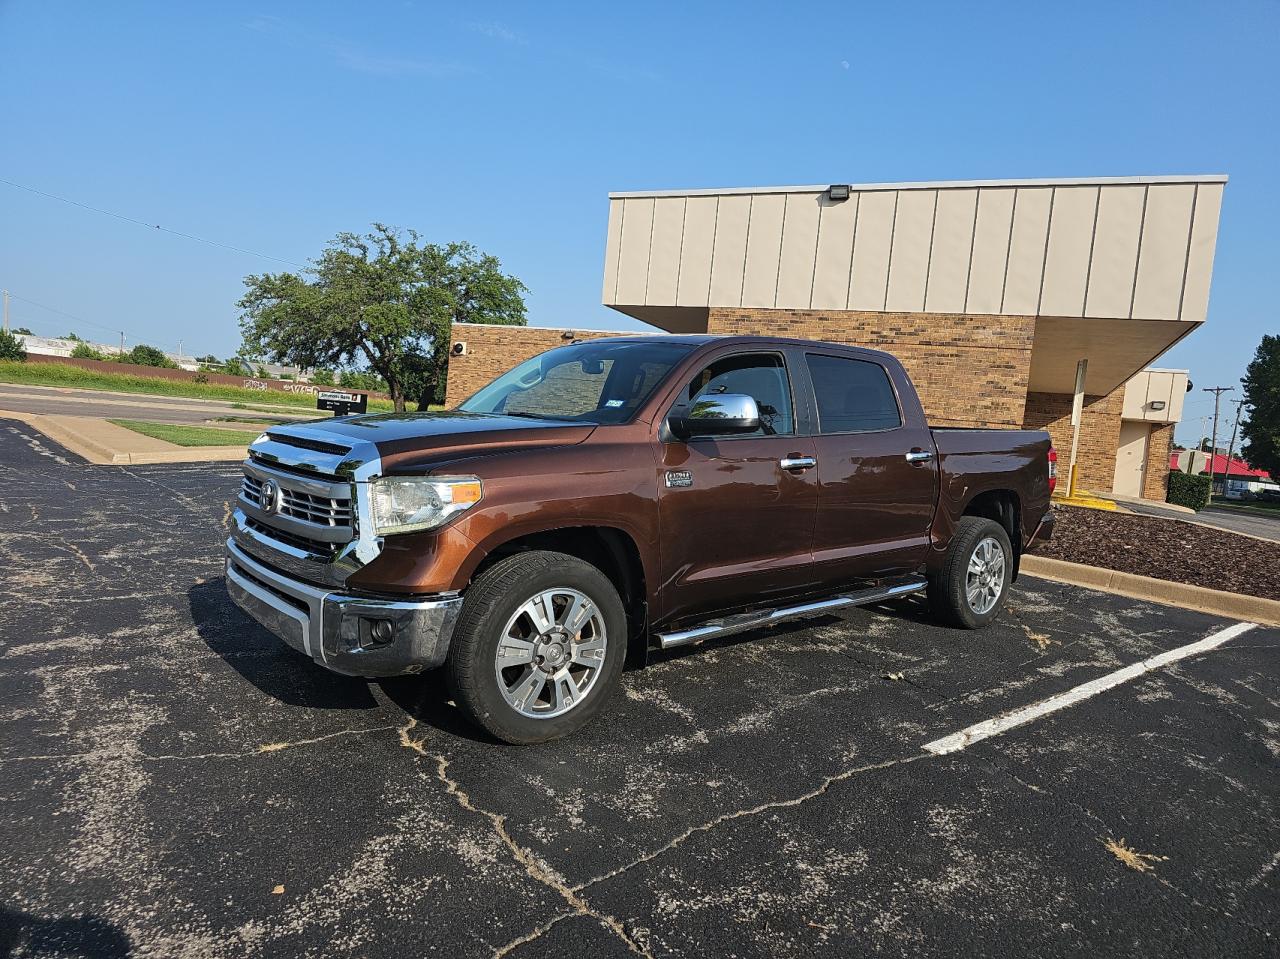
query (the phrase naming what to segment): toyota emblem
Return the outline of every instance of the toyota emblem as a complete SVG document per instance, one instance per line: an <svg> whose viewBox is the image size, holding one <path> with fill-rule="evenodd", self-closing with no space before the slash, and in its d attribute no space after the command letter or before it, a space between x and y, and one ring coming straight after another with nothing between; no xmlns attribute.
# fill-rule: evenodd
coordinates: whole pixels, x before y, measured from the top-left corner
<svg viewBox="0 0 1280 959"><path fill-rule="evenodd" d="M268 479L263 482L260 491L260 507L266 514L274 514L280 507L280 487L274 480Z"/></svg>

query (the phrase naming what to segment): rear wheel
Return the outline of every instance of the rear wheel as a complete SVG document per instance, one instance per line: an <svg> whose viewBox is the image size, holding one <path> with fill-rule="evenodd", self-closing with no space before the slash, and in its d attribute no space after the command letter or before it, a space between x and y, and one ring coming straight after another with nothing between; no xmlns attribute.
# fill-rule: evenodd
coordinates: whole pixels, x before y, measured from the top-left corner
<svg viewBox="0 0 1280 959"><path fill-rule="evenodd" d="M506 742L522 744L546 741L570 734L585 725L601 711L618 682L627 651L626 617L615 587L600 570L573 556L536 550L508 557L484 572L468 590L451 645L447 674L458 705L473 721Z"/></svg>
<svg viewBox="0 0 1280 959"><path fill-rule="evenodd" d="M939 572L930 577L928 593L931 609L937 617L948 624L963 628L978 628L986 625L996 616L1003 604L1012 578L1013 552L1007 532L1002 525L988 518L965 516L960 521Z"/></svg>

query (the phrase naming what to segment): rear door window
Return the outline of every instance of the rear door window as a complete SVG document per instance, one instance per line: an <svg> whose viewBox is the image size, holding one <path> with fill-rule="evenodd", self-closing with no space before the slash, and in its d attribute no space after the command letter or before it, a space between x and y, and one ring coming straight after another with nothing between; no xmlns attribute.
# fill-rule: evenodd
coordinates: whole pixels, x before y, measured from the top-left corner
<svg viewBox="0 0 1280 959"><path fill-rule="evenodd" d="M901 426L902 421L895 391L884 367L874 362L820 354L807 354L806 358L817 404L819 433L825 434L890 430Z"/></svg>

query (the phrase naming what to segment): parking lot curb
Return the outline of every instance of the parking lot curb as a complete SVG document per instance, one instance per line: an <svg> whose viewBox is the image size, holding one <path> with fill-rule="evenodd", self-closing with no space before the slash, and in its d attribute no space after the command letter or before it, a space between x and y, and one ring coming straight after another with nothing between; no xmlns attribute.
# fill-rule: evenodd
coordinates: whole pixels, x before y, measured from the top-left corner
<svg viewBox="0 0 1280 959"><path fill-rule="evenodd" d="M180 447L137 434L96 418L49 415L0 410L3 417L22 421L72 452L97 465L134 465L226 461L240 461L246 456L244 447ZM102 435L119 437L134 449L123 449L103 440Z"/></svg>
<svg viewBox="0 0 1280 959"><path fill-rule="evenodd" d="M1028 555L1021 558L1020 570L1027 575L1143 600L1225 616L1234 619L1269 625L1280 625L1280 601L1195 586L1033 555Z"/></svg>

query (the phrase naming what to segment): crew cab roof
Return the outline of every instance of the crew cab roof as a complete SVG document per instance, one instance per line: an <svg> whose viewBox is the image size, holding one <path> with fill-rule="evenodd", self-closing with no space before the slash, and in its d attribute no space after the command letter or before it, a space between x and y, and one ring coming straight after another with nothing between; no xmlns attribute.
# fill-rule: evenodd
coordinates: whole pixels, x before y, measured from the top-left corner
<svg viewBox="0 0 1280 959"><path fill-rule="evenodd" d="M698 346L713 344L741 345L746 347L761 346L789 346L813 349L836 349L853 351L896 362L892 354L864 346L790 337L740 334L721 335L713 334L638 334L640 335L610 337L607 342L662 342Z"/></svg>

